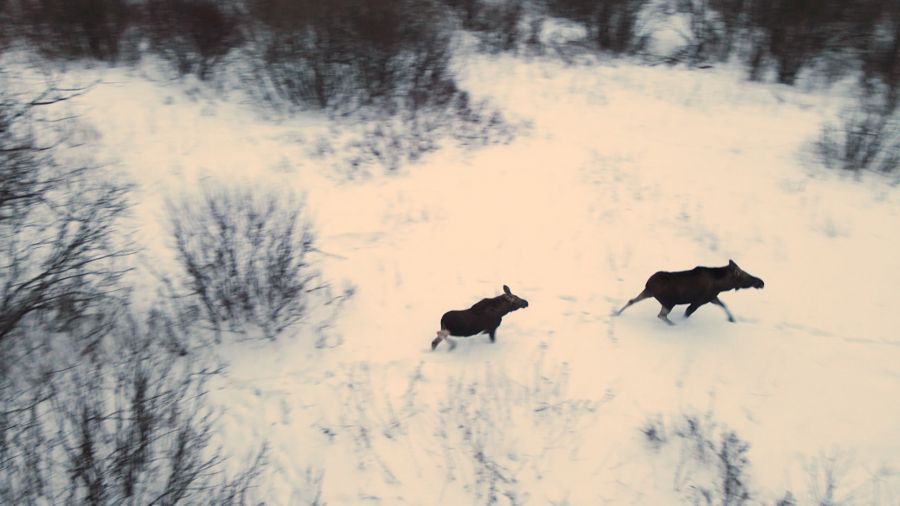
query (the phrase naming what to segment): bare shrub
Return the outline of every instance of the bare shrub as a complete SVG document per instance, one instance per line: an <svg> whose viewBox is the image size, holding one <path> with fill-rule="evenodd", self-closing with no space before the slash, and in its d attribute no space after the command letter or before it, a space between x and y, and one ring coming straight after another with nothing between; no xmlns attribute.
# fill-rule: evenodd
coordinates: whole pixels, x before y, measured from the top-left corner
<svg viewBox="0 0 900 506"><path fill-rule="evenodd" d="M120 247L116 225L125 208L125 187L90 165L71 166L73 159L62 155L67 143L61 127L69 122L44 109L72 96L51 88L35 98L14 93L10 87L0 85L0 264L0 444L0 504L236 504L246 502L248 490L262 463L262 453L248 469L227 480L221 473L222 454L211 446L215 414L203 405L204 378L213 372L185 359L177 360L167 353L156 332L160 327L131 316L117 261L129 253Z"/></svg>
<svg viewBox="0 0 900 506"><path fill-rule="evenodd" d="M589 38L599 49L615 53L626 54L637 50L642 46L642 41L639 35L639 21L641 12L648 4L649 0L555 0L548 3L549 13L573 20L582 24L587 28Z"/></svg>
<svg viewBox="0 0 900 506"><path fill-rule="evenodd" d="M257 23L252 30L251 45L259 60L256 68L264 97L317 108L335 108L346 112L369 106L389 110L445 103L455 94L455 85L449 67L451 32L440 5L431 0L405 0L398 2L370 2L362 0L340 0L332 2L273 0L251 0L248 4L249 13Z"/></svg>
<svg viewBox="0 0 900 506"><path fill-rule="evenodd" d="M262 468L263 452L243 471L228 479L222 475L223 455L211 445L215 427L214 413L203 404L204 378L213 372L190 365L185 359L174 360L145 325L125 319L103 336L103 344L81 354L71 355L72 344L62 335L55 345L30 352L28 361L11 366L15 374L0 379L0 502L7 504L65 503L70 504L245 504L253 480Z"/></svg>
<svg viewBox="0 0 900 506"><path fill-rule="evenodd" d="M126 32L136 24L137 13L134 3L127 0L19 0L10 3L9 9L14 22L19 25L21 35L47 57L64 59L91 58L112 62L134 58L135 48L129 43L134 41L126 37Z"/></svg>
<svg viewBox="0 0 900 506"><path fill-rule="evenodd" d="M209 79L213 70L229 52L239 46L242 41L237 13L225 3L208 0L146 0L144 7L144 30L150 42L150 49L173 63L180 74L193 73L201 79Z"/></svg>
<svg viewBox="0 0 900 506"><path fill-rule="evenodd" d="M845 109L840 123L830 122L822 128L816 148L817 153L826 167L858 173L867 170L884 173L893 173L900 165L900 109L893 110L880 98L864 98L859 104Z"/></svg>
<svg viewBox="0 0 900 506"><path fill-rule="evenodd" d="M662 418L656 417L647 420L641 428L640 430L651 447L657 450L666 444L668 440Z"/></svg>
<svg viewBox="0 0 900 506"><path fill-rule="evenodd" d="M112 236L116 222L126 209L125 195L128 188L88 164L73 167L60 162L58 158L66 141L65 122L60 123L56 115L47 111L48 107L66 100L72 93L51 88L34 97L19 95L6 86L5 76L0 75L0 156L0 316L0 342L7 340L30 319L40 319L51 330L66 330L95 313L120 289L117 282L124 269L116 260L130 252Z"/></svg>
<svg viewBox="0 0 900 506"><path fill-rule="evenodd" d="M351 295L349 291L338 297L332 296L330 286L310 262L309 255L315 251L313 230L304 213L304 202L290 193L266 193L256 188L231 188L215 186L206 188L198 201L186 197L169 203L169 217L178 260L182 271L175 286L200 310L201 318L217 332L217 340L222 329L244 333L250 324L259 327L266 336L273 339L287 327L302 322L316 305L327 305L344 300Z"/></svg>
<svg viewBox="0 0 900 506"><path fill-rule="evenodd" d="M749 461L746 454L750 446L733 431L722 427L709 415L702 417L686 415L675 422L671 431L675 438L658 437L666 432L664 421L658 416L649 419L640 430L657 451L671 442L676 442L680 461L675 473L676 490L686 490L688 499L695 504L738 506L747 504L752 495L748 485L748 473Z"/></svg>
<svg viewBox="0 0 900 506"><path fill-rule="evenodd" d="M570 398L568 392L570 373L568 364L546 365L545 351L541 349L532 367L533 377L523 384L510 378L505 372L488 369L483 375L452 377L448 379L446 396L439 400L437 431L446 460L442 467L449 480L458 481L472 497L471 504L521 504L531 498L530 484L540 480L548 470L544 468L552 459L553 452L578 447L578 430L588 423L601 404L594 400Z"/></svg>
<svg viewBox="0 0 900 506"><path fill-rule="evenodd" d="M864 87L868 89L882 87L886 90L885 94L888 107L897 108L900 104L900 9L878 9L878 4L870 5L859 17L857 23L863 26L857 30L865 35L861 39L862 43L861 54L862 54Z"/></svg>
<svg viewBox="0 0 900 506"><path fill-rule="evenodd" d="M520 129L528 128L527 124L512 124L495 108L485 101L473 101L466 92L460 92L445 111L421 110L402 111L392 116L379 114L369 117L363 115L361 134L350 139L337 150L332 147L332 139L322 141L328 146L323 151L340 154L337 170L349 178L369 174L370 166L380 166L389 171L397 171L405 164L419 160L428 153L439 149L441 138L450 138L462 146L474 148L496 143L509 143Z"/></svg>
<svg viewBox="0 0 900 506"><path fill-rule="evenodd" d="M790 491L786 491L784 495L775 502L775 506L797 506L797 503L793 495Z"/></svg>
<svg viewBox="0 0 900 506"><path fill-rule="evenodd" d="M739 46L741 37L745 32L747 21L746 4L741 0L672 0L660 8L654 15L663 19L674 14L682 15L687 23L681 34L685 39L685 44L677 53L668 56L674 62L683 62L694 65L727 60Z"/></svg>
<svg viewBox="0 0 900 506"><path fill-rule="evenodd" d="M522 25L526 10L526 2L518 0L478 0L448 1L444 2L455 10L460 19L463 28L470 31L478 37L480 49L491 53L516 50L524 32Z"/></svg>

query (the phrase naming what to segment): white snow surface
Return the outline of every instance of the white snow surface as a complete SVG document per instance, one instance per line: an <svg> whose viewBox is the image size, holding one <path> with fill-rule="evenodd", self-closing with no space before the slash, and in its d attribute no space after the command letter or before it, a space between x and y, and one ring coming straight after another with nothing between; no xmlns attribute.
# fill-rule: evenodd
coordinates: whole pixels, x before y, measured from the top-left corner
<svg viewBox="0 0 900 506"><path fill-rule="evenodd" d="M789 489L801 505L823 499L826 470L837 480L836 498L851 504L900 505L900 315L896 299L900 282L900 192L875 177L853 180L818 168L808 146L843 102L839 94L811 93L777 85L746 83L734 69L687 70L598 61L579 65L502 56L471 56L462 64L464 88L533 126L509 144L468 151L449 145L398 172L345 182L335 173L329 156L313 156L318 146L353 125L311 115L271 118L249 103L186 92L183 85L150 82L135 73L105 69L103 82L74 103L83 119L98 131L95 155L136 182L134 223L145 257L157 270L175 270L165 231L164 197L197 191L211 181L294 189L305 194L318 232L319 264L333 284L352 283L358 290L339 318L330 347L315 348L312 326L291 328L276 341L255 340L225 343L218 350L229 368L211 383L210 401L221 410L219 442L236 465L267 441L269 462L253 494L270 504L680 504L691 501L699 486L717 487L671 441L656 451L640 431L647 421L660 416L669 427L685 415L699 415L735 432L750 445L746 478L753 504L772 504ZM639 292L653 271L724 265L731 259L766 282L766 288L722 294L738 322L729 324L722 309L708 304L687 320L678 307L671 328L657 319L658 303L644 300L615 318L610 313ZM506 317L493 344L483 335L461 340L455 351L429 349L442 313L499 294L504 283L531 305Z"/></svg>

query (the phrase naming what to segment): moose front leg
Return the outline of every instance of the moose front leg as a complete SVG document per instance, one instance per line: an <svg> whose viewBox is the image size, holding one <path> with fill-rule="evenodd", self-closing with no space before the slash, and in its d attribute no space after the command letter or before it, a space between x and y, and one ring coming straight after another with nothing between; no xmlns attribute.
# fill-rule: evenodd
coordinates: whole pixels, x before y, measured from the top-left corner
<svg viewBox="0 0 900 506"><path fill-rule="evenodd" d="M490 340L492 343L495 342L496 336L496 332L497 328L496 327L494 328L489 330L489 336Z"/></svg>
<svg viewBox="0 0 900 506"><path fill-rule="evenodd" d="M735 320L732 314L725 304L717 297L710 301L714 304L719 306L723 308L727 315L729 323L730 322L735 322Z"/></svg>

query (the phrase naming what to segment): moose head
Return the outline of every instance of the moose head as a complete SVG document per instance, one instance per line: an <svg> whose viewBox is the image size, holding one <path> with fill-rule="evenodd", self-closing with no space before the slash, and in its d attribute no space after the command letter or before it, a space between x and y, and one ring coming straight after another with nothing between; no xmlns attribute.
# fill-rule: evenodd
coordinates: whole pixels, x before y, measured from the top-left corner
<svg viewBox="0 0 900 506"><path fill-rule="evenodd" d="M509 312L517 310L523 308L527 308L529 304L527 300L521 298L513 294L510 289L507 285L503 285L503 290L504 294L501 296L502 300L509 308Z"/></svg>
<svg viewBox="0 0 900 506"><path fill-rule="evenodd" d="M733 260L729 260L729 264L726 268L726 276L728 280L726 284L732 289L738 290L739 289L753 288L760 289L764 287L764 281L742 270Z"/></svg>

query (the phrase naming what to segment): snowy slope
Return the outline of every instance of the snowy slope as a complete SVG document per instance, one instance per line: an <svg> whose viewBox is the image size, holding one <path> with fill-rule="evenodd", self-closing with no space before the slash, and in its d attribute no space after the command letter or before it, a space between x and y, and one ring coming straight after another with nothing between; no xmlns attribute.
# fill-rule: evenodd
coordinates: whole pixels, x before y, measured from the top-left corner
<svg viewBox="0 0 900 506"><path fill-rule="evenodd" d="M697 415L731 429L750 444L748 480L755 502L771 504L789 489L802 505L824 498L822 475L833 470L839 498L854 504L900 504L900 313L892 305L900 279L900 193L879 180L854 181L816 170L807 148L822 121L839 109L840 98L778 86L744 83L735 71L693 71L602 63L576 66L503 57L472 57L464 66L464 86L533 126L511 144L469 152L448 147L397 174L348 183L334 176L332 159L312 155L331 130L323 118L266 119L247 104L202 99L123 73L107 72L104 83L78 101L79 112L99 131L98 157L122 167L137 184L135 216L140 239L155 266L172 264L162 226L164 196L195 191L208 180L293 187L306 193L319 233L322 265L329 280L352 282L358 290L335 330L343 339L332 348L315 349L308 328L290 331L276 342L231 343L220 350L231 366L214 384L211 399L222 407L222 441L229 453L242 458L268 440L271 460L257 493L271 504L676 504L691 500L703 472L688 466L684 452L650 447L639 429L650 419ZM719 307L707 306L670 328L656 319L658 304L646 300L613 319L609 313L639 292L652 272L726 263L731 258L767 283L764 290L722 294L738 321L730 324ZM531 306L506 317L494 345L484 335L461 342L454 352L428 349L442 313L497 294L505 282Z"/></svg>

